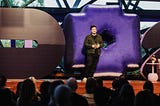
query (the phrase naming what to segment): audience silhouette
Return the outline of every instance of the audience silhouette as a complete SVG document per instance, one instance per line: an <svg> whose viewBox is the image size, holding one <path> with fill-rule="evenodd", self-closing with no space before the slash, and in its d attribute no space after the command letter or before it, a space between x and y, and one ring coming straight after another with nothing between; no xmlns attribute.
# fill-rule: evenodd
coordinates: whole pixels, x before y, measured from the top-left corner
<svg viewBox="0 0 160 106"><path fill-rule="evenodd" d="M69 78L65 81L61 80L47 81L42 82L39 89L36 86L36 80L34 80L30 78L24 79L24 81L18 83L17 86L16 94L9 89L5 87L7 79L4 75L0 75L0 106L159 106L160 102L160 97L154 93L154 86L152 82L148 81L145 82L143 86L143 90L138 92L136 95L134 92L134 90L131 84L123 77L115 78L112 83L112 88L106 88L103 84L103 79L99 78L95 78L91 77L87 78L87 81L82 83L85 83L85 87L86 93L82 95L82 94L75 93L78 88L78 83L76 78L72 77Z"/></svg>

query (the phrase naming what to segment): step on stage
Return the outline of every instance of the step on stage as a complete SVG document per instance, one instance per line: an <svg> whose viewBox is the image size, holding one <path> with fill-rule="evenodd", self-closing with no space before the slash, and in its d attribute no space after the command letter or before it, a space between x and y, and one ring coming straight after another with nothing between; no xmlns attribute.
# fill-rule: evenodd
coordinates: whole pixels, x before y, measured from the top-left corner
<svg viewBox="0 0 160 106"><path fill-rule="evenodd" d="M143 89L143 85L145 81L137 80L129 80L129 83L133 86L135 93L136 93L142 90ZM16 92L16 87L18 82L25 80L23 79L8 79L7 82L6 86L14 92ZM83 82L80 80L78 80L78 86L77 93L82 94L86 93L85 92L85 82ZM154 94L155 92L158 96L160 93L160 81L156 81L158 82L153 82L154 88ZM41 83L44 81L49 81L51 82L57 79L42 79L44 80L40 79L42 80L37 80L36 84L38 85L35 85L39 88ZM112 80L104 80L103 83L105 87L110 88L112 87ZM64 82L67 80L63 80Z"/></svg>

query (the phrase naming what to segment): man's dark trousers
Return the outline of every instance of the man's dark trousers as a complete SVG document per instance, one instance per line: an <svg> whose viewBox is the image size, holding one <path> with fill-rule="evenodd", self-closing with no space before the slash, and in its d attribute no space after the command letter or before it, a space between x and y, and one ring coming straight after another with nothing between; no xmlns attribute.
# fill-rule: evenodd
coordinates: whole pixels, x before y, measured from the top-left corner
<svg viewBox="0 0 160 106"><path fill-rule="evenodd" d="M97 64L99 60L99 55L95 54L87 54L86 61L86 67L84 68L86 68L84 76L85 77L89 78L87 77L93 77L94 72L96 69Z"/></svg>

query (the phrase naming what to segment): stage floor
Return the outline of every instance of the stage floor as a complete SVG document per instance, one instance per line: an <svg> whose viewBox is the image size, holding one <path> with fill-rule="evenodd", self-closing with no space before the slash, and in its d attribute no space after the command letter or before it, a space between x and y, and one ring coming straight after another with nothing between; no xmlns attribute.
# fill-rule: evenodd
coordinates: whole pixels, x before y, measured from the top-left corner
<svg viewBox="0 0 160 106"><path fill-rule="evenodd" d="M143 85L145 81L137 80L129 80L129 83L133 86L135 93L136 93L142 90L143 89ZM7 87L13 91L14 92L16 92L16 87L18 82L25 80L23 79L8 79L7 82L6 87ZM85 82L80 81L82 80L77 80L78 82L78 86L77 93L82 94L86 93L85 92ZM160 81L156 81L158 82L153 82L154 86L154 94L155 92L158 96L160 93ZM103 82L104 86L108 88L112 88L112 80L104 80ZM37 80L37 81L36 83L38 88L39 88L41 83L44 81L49 81L51 82L57 79L40 79L42 80ZM65 83L66 79L65 80L62 79Z"/></svg>

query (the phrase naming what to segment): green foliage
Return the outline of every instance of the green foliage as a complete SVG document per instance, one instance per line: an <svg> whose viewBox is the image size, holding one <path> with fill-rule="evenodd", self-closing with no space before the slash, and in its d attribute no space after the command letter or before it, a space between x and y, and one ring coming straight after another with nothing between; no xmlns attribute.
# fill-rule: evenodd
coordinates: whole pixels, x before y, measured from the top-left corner
<svg viewBox="0 0 160 106"><path fill-rule="evenodd" d="M38 44L37 42L33 40L32 43L32 47L35 48L39 45Z"/></svg>
<svg viewBox="0 0 160 106"><path fill-rule="evenodd" d="M16 40L16 48L24 48L24 40Z"/></svg>
<svg viewBox="0 0 160 106"><path fill-rule="evenodd" d="M11 43L10 40L1 40L2 46L6 48L7 48L11 47Z"/></svg>
<svg viewBox="0 0 160 106"><path fill-rule="evenodd" d="M34 7L39 6L44 6L44 0L0 0L0 6L2 7L6 7L10 8L15 7L24 8L30 5L30 6Z"/></svg>

